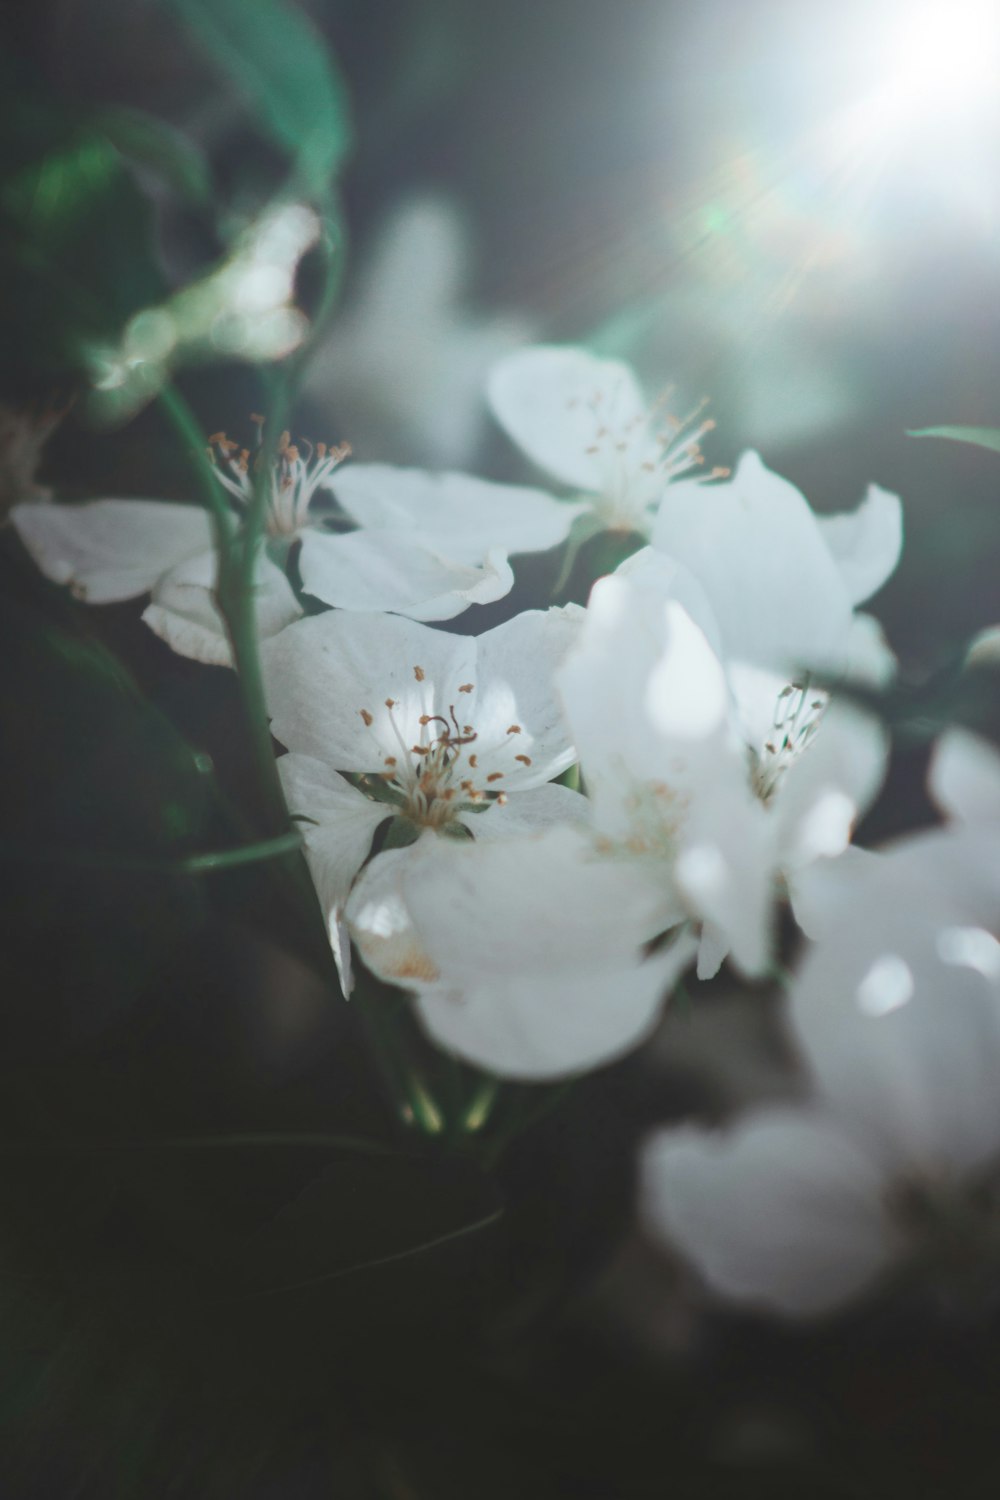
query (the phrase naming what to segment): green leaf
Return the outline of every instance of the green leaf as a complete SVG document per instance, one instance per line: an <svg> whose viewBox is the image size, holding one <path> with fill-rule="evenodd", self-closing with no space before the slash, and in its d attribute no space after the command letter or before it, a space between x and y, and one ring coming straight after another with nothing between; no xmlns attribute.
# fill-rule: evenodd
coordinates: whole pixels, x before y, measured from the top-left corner
<svg viewBox="0 0 1000 1500"><path fill-rule="evenodd" d="M280 0L188 0L166 0L189 29L199 46L236 84L254 112L261 129L293 156L298 182L309 195L324 198L352 142L346 87L337 73L321 35L298 9Z"/></svg>
<svg viewBox="0 0 1000 1500"><path fill-rule="evenodd" d="M1000 428L995 428L964 426L940 426L917 430L909 430L908 435L916 437L936 437L970 444L1000 453Z"/></svg>

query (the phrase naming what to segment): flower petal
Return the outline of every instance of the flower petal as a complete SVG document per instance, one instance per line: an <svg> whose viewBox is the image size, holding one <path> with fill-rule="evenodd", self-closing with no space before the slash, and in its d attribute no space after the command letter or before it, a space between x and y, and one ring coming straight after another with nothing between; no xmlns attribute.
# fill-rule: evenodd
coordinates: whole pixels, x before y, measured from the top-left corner
<svg viewBox="0 0 1000 1500"><path fill-rule="evenodd" d="M704 588L720 628L725 656L781 671L801 665L836 666L842 661L851 623L851 603L845 583L804 497L792 485L764 467L757 453L744 454L731 481L710 485L681 482L670 485L657 514L653 532L653 545L688 567Z"/></svg>
<svg viewBox="0 0 1000 1500"><path fill-rule="evenodd" d="M324 763L307 756L291 754L280 757L277 765L290 815L299 814L310 820L296 823L301 829L309 867L326 922L344 995L350 995L353 985L349 937L343 913L353 882L369 854L376 829L391 813L392 809L369 799Z"/></svg>
<svg viewBox="0 0 1000 1500"><path fill-rule="evenodd" d="M502 549L490 549L475 563L463 562L404 530L359 531L340 536L309 528L302 534L299 563L303 591L341 609L355 611L389 611L420 620L435 621L453 618L474 603L489 603L505 596L513 585L513 573Z"/></svg>
<svg viewBox="0 0 1000 1500"><path fill-rule="evenodd" d="M142 617L149 627L177 653L209 665L232 666L232 652L226 627L215 601L217 553L209 551L187 560L168 572L154 587L151 600ZM301 611L286 576L269 558L261 557L256 566L254 588L254 609L258 635L261 640L276 635L300 616Z"/></svg>
<svg viewBox="0 0 1000 1500"><path fill-rule="evenodd" d="M462 820L477 842L486 842L526 834L539 833L548 828L566 824L589 825L591 809L587 797L562 785L547 784L517 791L503 804L494 803L482 813L465 815Z"/></svg>
<svg viewBox="0 0 1000 1500"><path fill-rule="evenodd" d="M940 1169L975 1169L1000 1151L1000 948L995 929L1000 889L1000 850L995 839L960 832L941 831L910 840L860 869L854 893L838 895L833 915L808 953L790 994L791 1024L824 1094L864 1140L873 1154L896 1170L933 1174Z"/></svg>
<svg viewBox="0 0 1000 1500"><path fill-rule="evenodd" d="M843 702L831 701L824 712L811 741L791 763L777 787L770 812L777 825L781 861L786 869L799 867L819 857L832 858L845 851L855 823L875 799L884 778L889 752L889 738L883 726L873 717Z"/></svg>
<svg viewBox="0 0 1000 1500"><path fill-rule="evenodd" d="M482 845L424 841L419 858L389 866L374 860L350 900L349 915L362 956L383 978L415 988L422 1022L438 1045L502 1076L547 1079L595 1067L636 1045L652 1026L672 982L693 956L694 941L686 936L662 954L643 962L642 943L656 931L657 905L640 876L614 861L594 859L586 840L570 828ZM400 943L404 912L413 928L407 943ZM391 942L373 940L379 929L393 931ZM377 888L388 877L389 891Z"/></svg>
<svg viewBox="0 0 1000 1500"><path fill-rule="evenodd" d="M843 577L851 602L855 605L862 603L878 591L894 571L899 560L903 539L902 503L899 496L872 483L858 507L852 512L817 518L821 534Z"/></svg>
<svg viewBox="0 0 1000 1500"><path fill-rule="evenodd" d="M894 1249L881 1201L881 1175L835 1121L804 1109L776 1108L753 1115L728 1135L688 1128L661 1131L647 1142L641 1162L641 1214L653 1237L676 1245L691 1259L712 1289L727 1297L793 1316L816 1316L833 1310L863 1292L886 1266Z"/></svg>
<svg viewBox="0 0 1000 1500"><path fill-rule="evenodd" d="M130 599L149 591L161 576L182 561L212 548L212 532L209 518L202 508L158 501L108 499L79 505L25 504L13 508L11 520L39 568L53 582L70 585L75 595L89 603L100 604Z"/></svg>
<svg viewBox="0 0 1000 1500"><path fill-rule="evenodd" d="M473 693L468 695L468 713L478 735L475 748L482 775L502 771L504 780L497 790L540 786L565 770L575 761L569 728L554 688L555 675L579 634L585 612L577 605L524 611L475 639L476 659Z"/></svg>
<svg viewBox="0 0 1000 1500"><path fill-rule="evenodd" d="M471 638L448 634L397 615L332 611L301 620L262 647L265 692L275 737L288 749L317 757L341 771L383 771L385 756L401 756L419 736L422 715L448 715L450 705L466 703L470 695L459 693L460 686L475 681L475 642Z"/></svg>
<svg viewBox="0 0 1000 1500"><path fill-rule="evenodd" d="M418 538L464 564L479 565L488 552L525 553L548 550L564 541L574 520L586 507L557 500L537 489L492 483L463 473L435 473L380 464L353 464L337 473L330 486L343 508L360 527L375 530L416 532Z"/></svg>
<svg viewBox="0 0 1000 1500"><path fill-rule="evenodd" d="M1000 820L1000 752L985 739L961 728L951 728L941 735L935 745L928 774L928 788L936 804L946 816L968 824Z"/></svg>
<svg viewBox="0 0 1000 1500"><path fill-rule="evenodd" d="M622 464L613 442L604 442L605 431L632 436L647 421L643 396L629 368L619 361L601 359L578 347L538 346L513 352L494 366L489 379L488 398L496 418L512 439L536 465L559 480L584 491L604 493ZM634 454L629 454L630 468L659 459L659 451L653 439L643 436Z"/></svg>

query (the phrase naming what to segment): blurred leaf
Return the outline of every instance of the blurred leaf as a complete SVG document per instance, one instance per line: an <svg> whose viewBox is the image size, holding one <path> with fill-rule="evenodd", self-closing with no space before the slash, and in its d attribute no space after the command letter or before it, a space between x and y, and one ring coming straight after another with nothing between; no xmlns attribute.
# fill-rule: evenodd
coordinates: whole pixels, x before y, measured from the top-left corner
<svg viewBox="0 0 1000 1500"><path fill-rule="evenodd" d="M908 435L918 437L936 437L970 444L1000 453L1000 428L994 428L963 426L941 426L918 430L909 430Z"/></svg>
<svg viewBox="0 0 1000 1500"><path fill-rule="evenodd" d="M181 196L198 205L207 204L212 198L211 176L205 156L190 139L164 122L139 110L117 107L104 110L95 122L96 126L120 153L141 167L147 168L167 183Z"/></svg>
<svg viewBox="0 0 1000 1500"><path fill-rule="evenodd" d="M336 72L322 36L298 9L280 0L201 0L165 0L182 19L205 52L230 76L255 112L260 128L293 156L299 187L314 198L324 198L352 142L346 87Z"/></svg>
<svg viewBox="0 0 1000 1500"><path fill-rule="evenodd" d="M152 252L153 235L151 209L112 142L99 129L81 128L49 117L39 127L35 110L16 98L11 101L0 203L0 274L8 291L3 361L17 383L33 372L60 377L77 365L82 342L111 338L136 309L162 295L163 281Z"/></svg>

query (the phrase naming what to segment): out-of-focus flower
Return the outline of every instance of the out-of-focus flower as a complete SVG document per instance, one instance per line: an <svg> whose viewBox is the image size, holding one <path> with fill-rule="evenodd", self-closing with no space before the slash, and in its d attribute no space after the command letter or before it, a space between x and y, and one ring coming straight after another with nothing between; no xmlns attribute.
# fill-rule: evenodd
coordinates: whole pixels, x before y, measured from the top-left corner
<svg viewBox="0 0 1000 1500"><path fill-rule="evenodd" d="M590 796L599 848L617 859L638 864L661 894L663 928L690 917L702 923L699 975L711 976L729 951L744 973L760 975L769 962L774 900L781 890L793 890L800 871L818 858L839 855L849 842L853 822L874 796L882 779L886 753L885 734L873 719L810 690L807 682L772 684L767 727L759 741L748 732L713 611L699 583L688 570L647 548L595 586L577 644L557 678Z"/></svg>
<svg viewBox="0 0 1000 1500"><path fill-rule="evenodd" d="M874 1286L893 1266L917 1267L960 1291L983 1273L995 1286L1000 1271L1000 757L963 736L950 735L940 745L934 774L939 795L970 821L908 840L852 870L852 884L804 961L789 998L789 1026L816 1083L813 1105L756 1112L723 1134L690 1127L662 1131L647 1144L643 1166L643 1214L652 1233L682 1249L716 1293L790 1315L814 1315L835 1309Z"/></svg>
<svg viewBox="0 0 1000 1500"><path fill-rule="evenodd" d="M280 359L297 349L308 333L308 320L293 302L295 276L299 261L320 236L320 221L308 205L293 202L274 204L241 232L229 258L199 280L183 288L162 305L144 308L130 319L117 346L90 345L84 352L93 387L92 401L98 413L110 420L124 420L159 392L175 364L207 355L258 362Z"/></svg>
<svg viewBox="0 0 1000 1500"><path fill-rule="evenodd" d="M702 406L681 420L666 412L663 401L648 405L629 366L618 361L598 358L580 347L538 346L508 354L491 372L488 389L493 414L511 438L538 467L562 483L585 495L592 528L650 533L654 512L670 482L704 463L699 441L715 424L702 418ZM719 469L702 477L712 480L729 472Z"/></svg>
<svg viewBox="0 0 1000 1500"><path fill-rule="evenodd" d="M354 938L367 965L382 978L412 990L423 1027L439 1046L499 1076L533 1080L552 1079L598 1067L638 1045L654 1026L666 995L693 954L693 942L687 934L647 958L644 946L658 930L660 903L641 872L596 857L587 837L570 826L485 844L461 845L425 837L411 850L385 853L369 865L348 901L347 913Z"/></svg>
<svg viewBox="0 0 1000 1500"><path fill-rule="evenodd" d="M576 792L547 783L571 764L575 756L552 687L552 676L577 631L582 611L574 607L526 612L478 637L450 635L394 615L334 612L300 621L263 646L265 689L275 737L290 751L278 762L291 812L303 817L306 849L346 993L350 987L350 951L342 911L353 882L370 852L376 829L389 818L400 820L402 837L414 838L422 831L487 841L583 816L583 800Z"/></svg>
<svg viewBox="0 0 1000 1500"><path fill-rule="evenodd" d="M532 336L526 321L511 314L482 317L464 306L471 257L467 229L457 209L444 199L417 197L398 206L383 225L358 283L311 360L306 379L306 393L336 412L339 424L351 433L356 450L365 456L377 454L399 463L420 463L435 467L463 467L474 459L487 421L483 389L487 372L496 359Z"/></svg>

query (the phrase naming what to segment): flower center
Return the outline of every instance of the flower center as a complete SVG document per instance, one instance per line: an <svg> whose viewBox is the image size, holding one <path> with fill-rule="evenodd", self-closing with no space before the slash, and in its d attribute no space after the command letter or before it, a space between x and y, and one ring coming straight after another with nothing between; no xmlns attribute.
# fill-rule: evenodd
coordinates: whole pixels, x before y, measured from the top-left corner
<svg viewBox="0 0 1000 1500"><path fill-rule="evenodd" d="M447 714L424 712L416 718L396 699L389 697L383 700L395 745L393 753L384 754L384 741L374 733L374 714L367 708L358 709L359 716L379 744L384 769L377 775L390 799L398 804L400 813L420 827L440 830L464 815L481 813L494 803L503 804L508 801L503 786L505 771L497 767L498 753L516 744L523 732L521 724L511 723L502 742L489 750L489 771L480 765L479 733L455 704L449 705ZM524 753L513 753L512 762L528 767L532 759ZM412 667L415 682L424 683L426 675L422 667ZM458 694L473 694L475 683L460 684Z"/></svg>
<svg viewBox="0 0 1000 1500"><path fill-rule="evenodd" d="M648 509L671 481L705 463L700 440L715 427L714 419L700 420L708 402L705 397L683 418L676 417L667 408L675 389L669 386L647 411L637 412L625 419L616 414L621 386L606 391L598 390L591 397L570 399L570 409L585 405L592 414L594 431L584 453L598 458L604 473L604 486L595 510L608 530L643 530ZM729 477L728 468L716 468L697 477L703 481Z"/></svg>
<svg viewBox="0 0 1000 1500"><path fill-rule="evenodd" d="M783 687L776 701L771 734L760 749L750 747L751 763L751 783L755 794L766 806L772 802L788 769L813 741L828 702L828 696L820 690L810 690L808 677L804 683L792 682Z"/></svg>
<svg viewBox="0 0 1000 1500"><path fill-rule="evenodd" d="M268 538L291 540L308 524L309 508L315 493L351 453L350 444L312 443L304 439L301 446L292 444L288 430L281 433L272 469L265 527ZM263 417L254 414L251 419L257 427L256 454L252 457L249 449L240 447L221 431L209 438L209 455L215 466L218 479L239 503L241 511L252 501L257 476L262 468Z"/></svg>

